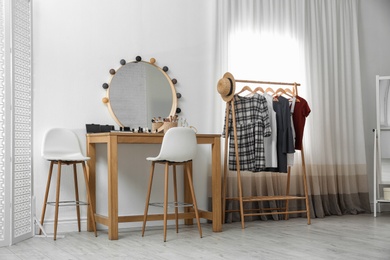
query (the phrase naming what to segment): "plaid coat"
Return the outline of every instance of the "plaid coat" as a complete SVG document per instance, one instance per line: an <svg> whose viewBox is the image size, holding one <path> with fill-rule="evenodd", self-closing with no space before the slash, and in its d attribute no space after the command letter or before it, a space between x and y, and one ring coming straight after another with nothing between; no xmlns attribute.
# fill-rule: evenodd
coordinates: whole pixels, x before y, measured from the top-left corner
<svg viewBox="0 0 390 260"><path fill-rule="evenodd" d="M257 93L252 96L246 97L235 95L233 100L235 107L236 126L237 132L237 144L239 157L240 170L244 170L256 172L265 168L264 137L271 136L271 129L266 98ZM230 137L229 150L229 170L237 170L232 116L232 111L230 110L228 122L229 122L228 133ZM226 124L223 131L223 136L225 136Z"/></svg>

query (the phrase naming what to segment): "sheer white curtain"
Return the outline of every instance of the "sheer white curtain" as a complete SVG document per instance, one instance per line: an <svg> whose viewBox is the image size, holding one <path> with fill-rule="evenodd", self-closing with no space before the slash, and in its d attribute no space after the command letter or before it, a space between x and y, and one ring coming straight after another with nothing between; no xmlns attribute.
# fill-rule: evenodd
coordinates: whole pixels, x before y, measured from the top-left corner
<svg viewBox="0 0 390 260"><path fill-rule="evenodd" d="M305 5L305 46L306 54L305 65L307 81L307 94L310 98L313 114L308 126L307 145L307 153L310 157L310 170L313 184L321 188L313 191L315 202L314 206L319 215L330 214L357 213L363 211L370 211L367 181L363 126L359 52L358 37L358 23L357 10L358 4L356 0L332 1L306 1Z"/></svg>
<svg viewBox="0 0 390 260"><path fill-rule="evenodd" d="M363 127L358 38L357 29L357 0L258 0L246 1L220 0L219 5L219 28L220 48L221 76L224 69L231 72L238 79L244 79L268 81L300 82L299 95L307 100L312 111L307 119L303 144L305 155L311 203L312 216L322 217L326 215L366 212L370 210L367 181ZM267 195L282 194L285 189L285 174L265 172L257 173L243 172L244 195ZM301 176L302 171L300 153L296 151L295 164L292 168L292 194L303 195ZM228 194L234 196L236 192L235 173L229 172ZM298 203L290 206L298 208L305 206ZM227 204L231 208L237 205Z"/></svg>

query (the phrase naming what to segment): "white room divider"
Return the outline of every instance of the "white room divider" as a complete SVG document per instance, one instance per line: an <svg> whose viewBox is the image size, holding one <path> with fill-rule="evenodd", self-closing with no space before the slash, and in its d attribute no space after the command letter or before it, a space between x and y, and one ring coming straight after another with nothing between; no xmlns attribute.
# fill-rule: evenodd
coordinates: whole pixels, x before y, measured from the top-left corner
<svg viewBox="0 0 390 260"><path fill-rule="evenodd" d="M32 182L32 24L31 20L32 8L31 0L0 0L0 203L0 247L16 243L27 238L32 237L33 233Z"/></svg>

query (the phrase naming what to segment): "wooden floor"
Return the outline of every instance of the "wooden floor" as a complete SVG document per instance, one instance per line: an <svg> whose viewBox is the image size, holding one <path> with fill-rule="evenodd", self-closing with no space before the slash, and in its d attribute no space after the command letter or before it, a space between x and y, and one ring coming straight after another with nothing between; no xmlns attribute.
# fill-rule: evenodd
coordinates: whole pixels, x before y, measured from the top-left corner
<svg viewBox="0 0 390 260"><path fill-rule="evenodd" d="M140 228L129 231L120 230L120 240L112 241L107 240L107 231L99 231L96 239L91 232L83 232L66 233L64 238L54 241L50 238L35 237L9 247L0 248L0 260L17 259L41 260L48 259L91 259L95 260L106 259L230 259L339 259L390 259L390 213L382 213L375 219L372 214L337 216L328 217L321 219L313 219L311 225L307 225L306 219L298 218L285 221L263 221L247 222L245 230L241 229L240 223L225 224L221 233L212 233L210 224L202 224L203 232L203 238L199 238L197 226L181 226L178 234L176 234L173 226L168 228L167 242L163 242L163 229L154 227L146 229L145 237L141 237Z"/></svg>

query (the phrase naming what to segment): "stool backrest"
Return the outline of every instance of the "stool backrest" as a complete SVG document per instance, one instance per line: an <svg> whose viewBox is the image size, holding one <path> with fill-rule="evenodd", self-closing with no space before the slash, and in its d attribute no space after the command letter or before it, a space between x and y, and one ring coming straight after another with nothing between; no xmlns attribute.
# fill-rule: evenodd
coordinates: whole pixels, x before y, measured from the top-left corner
<svg viewBox="0 0 390 260"><path fill-rule="evenodd" d="M172 127L165 133L159 155L154 160L164 160L174 162L183 162L191 160L196 156L197 146L196 133L192 128L182 127Z"/></svg>
<svg viewBox="0 0 390 260"><path fill-rule="evenodd" d="M83 155L77 135L73 131L69 129L59 128L53 128L48 131L45 135L42 148L42 155L44 159L51 160L61 160L65 161L67 160L71 161L84 160L90 159Z"/></svg>

